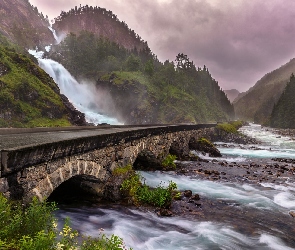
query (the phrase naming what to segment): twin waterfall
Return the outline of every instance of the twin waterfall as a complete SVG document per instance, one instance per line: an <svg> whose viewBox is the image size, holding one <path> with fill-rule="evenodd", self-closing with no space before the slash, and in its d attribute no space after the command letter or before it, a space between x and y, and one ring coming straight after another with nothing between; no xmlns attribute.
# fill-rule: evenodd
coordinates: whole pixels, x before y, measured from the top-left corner
<svg viewBox="0 0 295 250"><path fill-rule="evenodd" d="M107 106L108 104L105 100L105 95L98 92L96 88L93 83L84 82L78 83L74 77L59 63L53 60L49 59L43 59L44 52L36 50L29 50L28 52L38 59L40 67L51 76L59 87L61 94L64 94L74 106L76 109L85 114L86 122L92 123L96 125L100 124L105 123L113 125L121 125L121 123L115 118L102 114L100 106L104 105L104 110L107 110ZM58 44L61 41L62 37L58 37L54 29L50 25L49 28ZM45 51L49 52L51 48L51 45L45 47Z"/></svg>
<svg viewBox="0 0 295 250"><path fill-rule="evenodd" d="M55 61L50 59L39 59L39 66L46 72L51 76L58 85L60 89L61 93L68 97L70 101L75 107L76 109L85 114L86 121L95 125L103 123L107 123L112 125L116 125L120 124L118 120L114 118L101 114L99 108L97 104L99 100L100 95L93 84L89 83L78 83L75 79L62 65Z"/></svg>

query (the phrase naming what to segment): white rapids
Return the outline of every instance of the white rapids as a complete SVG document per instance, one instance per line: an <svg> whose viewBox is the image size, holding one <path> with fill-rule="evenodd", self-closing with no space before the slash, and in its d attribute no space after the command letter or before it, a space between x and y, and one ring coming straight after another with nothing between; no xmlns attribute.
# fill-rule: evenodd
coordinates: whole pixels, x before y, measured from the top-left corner
<svg viewBox="0 0 295 250"><path fill-rule="evenodd" d="M97 207L70 208L58 211L56 216L60 219L70 216L74 228L87 235L98 236L100 227L104 229L103 233L107 235L115 234L123 238L127 246L137 250L154 250L179 249L183 250L216 249L244 249L259 249L288 250L295 249L295 241L293 236L295 231L292 227L292 218L288 213L295 210L295 184L287 177L278 184L271 183L241 184L237 182L205 180L197 177L179 176L172 172L139 172L145 179L146 184L155 187L159 185L168 185L169 181L173 181L177 183L179 190L190 190L207 199L218 202L224 202L237 211L236 218L226 218L222 221L202 221L193 218L188 219L178 216L165 218L159 217L154 213L148 212L144 213L133 209L121 207L103 208ZM234 159L251 160L274 157L271 153L275 150L277 157L285 157L287 152L292 152L294 143L291 138L279 137L269 130L256 126L243 127L242 131L262 141L262 145L254 145L261 150L251 149L252 145L243 149L251 152L243 155L235 149L242 147L241 145L233 145L227 149L228 154L224 156L222 160ZM243 227L245 219L252 224L252 229L255 233L251 235L237 229ZM283 223L288 223L288 230L284 229L287 225ZM281 220L275 220L275 218L286 218ZM256 229L257 225L261 229Z"/></svg>

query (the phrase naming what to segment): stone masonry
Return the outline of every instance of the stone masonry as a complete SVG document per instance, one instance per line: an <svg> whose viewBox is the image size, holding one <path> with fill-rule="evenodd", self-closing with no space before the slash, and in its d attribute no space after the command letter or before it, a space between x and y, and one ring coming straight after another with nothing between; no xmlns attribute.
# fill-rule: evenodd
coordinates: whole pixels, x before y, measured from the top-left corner
<svg viewBox="0 0 295 250"><path fill-rule="evenodd" d="M65 147L64 152L60 146L55 152L55 157L50 157L47 155L52 155L51 149L53 145L47 146L46 157L40 157L45 154L42 148L37 149L33 148L27 149L23 152L13 152L2 154L2 162L0 184L0 192L10 199L21 200L27 204L35 195L41 200L45 199L62 183L75 176L84 175L94 177L101 183L106 183L112 176L112 171L119 166L124 166L134 163L139 153L144 150L148 150L157 158L163 159L169 153L171 146L177 144L182 150L182 154L189 154L189 142L193 136L196 139L211 134L214 129L212 126L205 127L190 130L161 132L157 133L155 132L134 136L134 139L130 136L123 138L119 136L120 141L116 140L110 141L106 144L96 145L96 148L90 149L89 144L83 145L89 150L81 151L82 144L78 146L76 151L72 148Z"/></svg>

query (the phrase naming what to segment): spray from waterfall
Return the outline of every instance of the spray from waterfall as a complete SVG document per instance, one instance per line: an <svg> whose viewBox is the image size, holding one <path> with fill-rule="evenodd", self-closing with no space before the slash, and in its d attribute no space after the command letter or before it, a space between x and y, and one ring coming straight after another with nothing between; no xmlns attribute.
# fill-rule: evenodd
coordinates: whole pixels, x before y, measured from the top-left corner
<svg viewBox="0 0 295 250"><path fill-rule="evenodd" d="M114 125L121 124L117 119L108 116L100 113L100 104L101 94L98 92L93 84L86 83L84 82L78 83L75 79L62 65L55 61L50 59L39 59L39 64L41 68L51 76L58 85L62 94L66 95L76 109L85 114L86 122L97 124L106 123Z"/></svg>
<svg viewBox="0 0 295 250"><path fill-rule="evenodd" d="M29 50L28 52L38 59L39 65L43 70L51 76L59 87L62 94L64 94L74 106L76 109L85 114L85 118L87 122L92 123L96 125L100 124L105 123L113 125L121 125L121 123L115 118L103 114L102 110L107 110L114 109L114 107L108 107L113 105L106 93L99 93L93 84L86 82L82 82L78 83L74 77L59 63L51 59L43 59L44 53L43 51L38 51L38 48L36 46L36 50ZM48 27L52 32L57 44L61 42L65 35L58 36L53 28L51 23L49 27ZM45 47L45 49L48 53L51 49L51 45Z"/></svg>

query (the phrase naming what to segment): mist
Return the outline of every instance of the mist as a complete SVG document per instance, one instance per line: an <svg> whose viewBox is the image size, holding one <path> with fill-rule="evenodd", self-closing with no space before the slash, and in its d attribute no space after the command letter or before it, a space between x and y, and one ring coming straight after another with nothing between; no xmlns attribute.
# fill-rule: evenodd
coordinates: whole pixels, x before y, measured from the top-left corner
<svg viewBox="0 0 295 250"><path fill-rule="evenodd" d="M118 125L123 123L114 118L106 114L113 113L114 107L113 103L110 97L107 93L97 90L94 84L88 81L77 82L75 78L59 63L50 59L39 59L39 64L42 69L52 77L54 81L58 84L61 93L67 96L69 100L74 106L76 109L85 114L86 121L89 123L92 123L96 125L105 123L113 125Z"/></svg>

